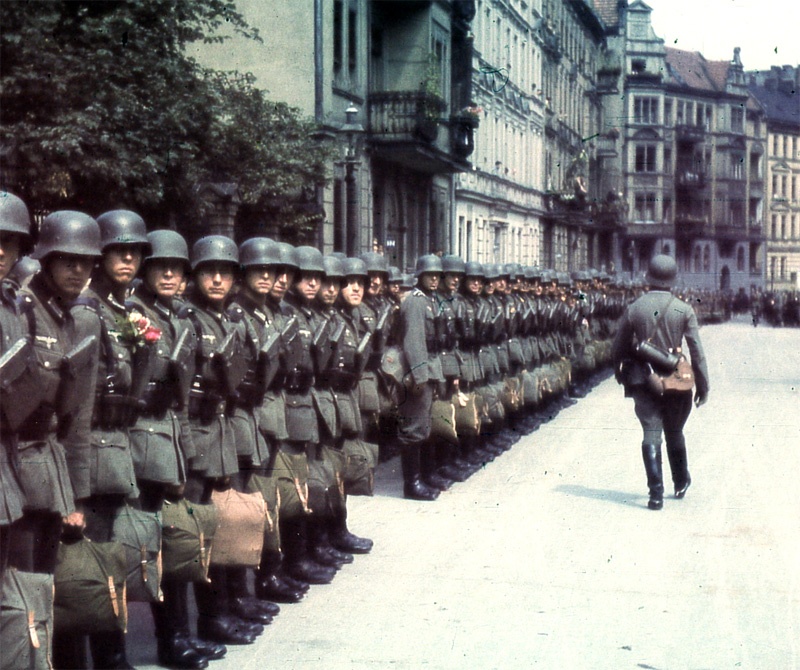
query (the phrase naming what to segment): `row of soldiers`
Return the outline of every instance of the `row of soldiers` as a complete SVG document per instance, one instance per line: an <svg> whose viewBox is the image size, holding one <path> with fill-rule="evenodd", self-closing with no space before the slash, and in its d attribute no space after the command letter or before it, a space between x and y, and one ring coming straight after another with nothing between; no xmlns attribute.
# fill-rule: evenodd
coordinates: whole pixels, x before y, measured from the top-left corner
<svg viewBox="0 0 800 670"><path fill-rule="evenodd" d="M0 312L2 385L0 425L0 568L5 572L54 574L61 545L85 538L100 544L114 539L115 522L129 505L154 515L185 500L201 506L228 490L263 495L269 517L254 581L245 567L210 563L207 579L194 581L198 627L190 631L188 581L163 577L160 598L151 603L159 661L164 667L203 668L226 653L226 645L251 644L284 604L299 602L312 584L329 584L339 568L372 549L372 541L352 534L347 525L347 495L373 493L372 473L380 450L385 457L400 449L406 498L428 501L482 467L576 396L584 395L608 359L614 324L634 294L597 272L566 275L513 265L482 265L451 256L422 256L411 281L375 252L352 258L256 237L240 244L220 235L202 237L192 247L174 230L150 231L136 213L118 209L94 218L80 212L58 211L43 219L34 246L29 211L18 197L5 192L0 200L0 277L11 278L17 259L29 253L40 269L21 288L4 280ZM56 622L51 654L54 668L88 668L87 646L95 668L128 668L123 629L76 635Z"/></svg>

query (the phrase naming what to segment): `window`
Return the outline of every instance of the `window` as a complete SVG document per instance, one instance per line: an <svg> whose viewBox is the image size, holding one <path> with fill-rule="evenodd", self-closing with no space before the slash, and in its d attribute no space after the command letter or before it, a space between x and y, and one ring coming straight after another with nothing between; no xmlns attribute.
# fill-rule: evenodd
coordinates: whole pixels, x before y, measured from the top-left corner
<svg viewBox="0 0 800 670"><path fill-rule="evenodd" d="M657 219L656 216L656 198L654 193L641 193L635 195L634 214L634 218L636 222L645 223L655 223Z"/></svg>
<svg viewBox="0 0 800 670"><path fill-rule="evenodd" d="M708 273L711 269L710 246L706 245L704 249L703 254L703 271Z"/></svg>
<svg viewBox="0 0 800 670"><path fill-rule="evenodd" d="M772 192L771 194L773 199L778 197L779 196L778 185L779 184L778 177L777 175L773 175L772 178Z"/></svg>
<svg viewBox="0 0 800 670"><path fill-rule="evenodd" d="M744 110L740 107L731 107L731 131L736 133L740 133L744 132Z"/></svg>
<svg viewBox="0 0 800 670"><path fill-rule="evenodd" d="M672 152L671 148L665 147L664 150L664 173L671 173L673 168L672 165Z"/></svg>
<svg viewBox="0 0 800 670"><path fill-rule="evenodd" d="M672 126L672 107L673 107L671 98L664 101L664 126Z"/></svg>
<svg viewBox="0 0 800 670"><path fill-rule="evenodd" d="M732 154L730 157L730 177L734 179L744 179L744 156L740 154Z"/></svg>
<svg viewBox="0 0 800 670"><path fill-rule="evenodd" d="M641 124L658 124L658 99L654 97L634 97L634 122Z"/></svg>
<svg viewBox="0 0 800 670"><path fill-rule="evenodd" d="M780 258L780 278L783 280L787 279L786 278L787 258L784 256Z"/></svg>
<svg viewBox="0 0 800 670"><path fill-rule="evenodd" d="M333 7L333 55L334 85L343 89L349 90L357 86L358 64L358 6L356 0L335 0Z"/></svg>
<svg viewBox="0 0 800 670"><path fill-rule="evenodd" d="M644 172L651 173L656 172L656 145L650 144L640 144L635 146L635 171L639 173Z"/></svg>
<svg viewBox="0 0 800 670"><path fill-rule="evenodd" d="M745 257L744 248L740 246L737 251L737 271L742 272L745 270Z"/></svg>
<svg viewBox="0 0 800 670"><path fill-rule="evenodd" d="M779 155L778 151L779 145L779 136L777 135L773 135L772 138L772 142L773 146L772 151L773 156L777 156Z"/></svg>

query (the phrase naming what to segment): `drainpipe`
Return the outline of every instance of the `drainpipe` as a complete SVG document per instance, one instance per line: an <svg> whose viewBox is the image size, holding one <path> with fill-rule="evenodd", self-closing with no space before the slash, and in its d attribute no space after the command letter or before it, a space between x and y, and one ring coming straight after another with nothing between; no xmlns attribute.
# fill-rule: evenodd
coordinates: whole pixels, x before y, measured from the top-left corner
<svg viewBox="0 0 800 670"><path fill-rule="evenodd" d="M318 130L322 127L324 120L323 95L323 9L323 0L314 0L314 117ZM317 247L324 252L325 248L325 223L323 219L318 228L317 235ZM316 202L322 207L324 203L324 186L317 185L315 191Z"/></svg>

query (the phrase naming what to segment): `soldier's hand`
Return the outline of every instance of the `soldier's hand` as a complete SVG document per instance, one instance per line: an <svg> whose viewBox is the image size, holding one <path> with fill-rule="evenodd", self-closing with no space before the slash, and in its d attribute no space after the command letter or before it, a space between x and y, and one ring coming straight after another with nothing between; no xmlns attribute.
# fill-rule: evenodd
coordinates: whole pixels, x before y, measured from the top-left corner
<svg viewBox="0 0 800 670"><path fill-rule="evenodd" d="M83 512L79 511L75 511L68 515L69 516L62 517L62 533L65 538L70 539L79 539L82 535L86 527L85 517Z"/></svg>
<svg viewBox="0 0 800 670"><path fill-rule="evenodd" d="M707 401L707 394L703 394L697 393L695 396L694 403L695 401L695 406L699 408L700 406L704 405Z"/></svg>

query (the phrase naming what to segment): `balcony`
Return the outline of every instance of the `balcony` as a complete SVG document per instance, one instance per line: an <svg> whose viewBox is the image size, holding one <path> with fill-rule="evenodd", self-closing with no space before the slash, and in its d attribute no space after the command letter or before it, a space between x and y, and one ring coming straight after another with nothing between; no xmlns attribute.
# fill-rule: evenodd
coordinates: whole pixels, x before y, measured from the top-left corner
<svg viewBox="0 0 800 670"><path fill-rule="evenodd" d="M643 238L672 238L675 234L675 228L672 224L666 223L629 223L625 228L628 237Z"/></svg>
<svg viewBox="0 0 800 670"><path fill-rule="evenodd" d="M474 150L473 131L480 121L477 115L464 113L450 117L446 115L447 103L439 97L417 91L372 92L368 98L368 123L369 141L374 154L381 158L424 172L453 172L467 168L466 159Z"/></svg>
<svg viewBox="0 0 800 670"><path fill-rule="evenodd" d="M748 230L744 225L732 224L717 224L715 232L718 239L737 241L742 241L748 239Z"/></svg>
<svg viewBox="0 0 800 670"><path fill-rule="evenodd" d="M706 176L704 172L688 170L679 170L676 174L676 186L683 189L701 189L705 187L706 183Z"/></svg>
<svg viewBox="0 0 800 670"><path fill-rule="evenodd" d="M700 143L705 141L705 127L685 124L676 124L675 131L676 141L684 143Z"/></svg>
<svg viewBox="0 0 800 670"><path fill-rule="evenodd" d="M706 216L702 214L690 212L677 213L675 219L675 230L676 236L684 239L700 237L707 234L708 220Z"/></svg>

